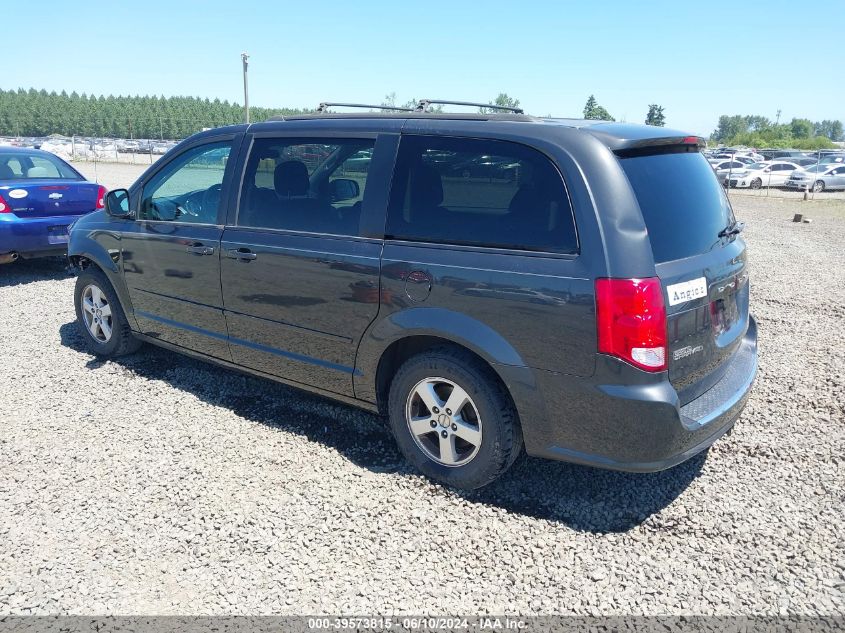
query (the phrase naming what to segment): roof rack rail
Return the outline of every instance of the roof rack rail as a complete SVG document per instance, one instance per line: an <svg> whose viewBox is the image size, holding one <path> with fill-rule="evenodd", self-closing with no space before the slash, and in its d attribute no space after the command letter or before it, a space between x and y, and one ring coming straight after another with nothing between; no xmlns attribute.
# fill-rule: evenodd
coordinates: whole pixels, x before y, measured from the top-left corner
<svg viewBox="0 0 845 633"><path fill-rule="evenodd" d="M516 114L525 114L522 108L498 105L486 103L469 102L446 100L421 99L417 104L416 111L421 112L427 112L430 105L450 105L467 106L492 109L512 112Z"/></svg>
<svg viewBox="0 0 845 633"><path fill-rule="evenodd" d="M401 111L412 112L416 111L419 108L408 108L396 106L360 104L354 103L328 102L321 102L316 111L319 113L325 113L329 107L342 107L363 108L383 110Z"/></svg>

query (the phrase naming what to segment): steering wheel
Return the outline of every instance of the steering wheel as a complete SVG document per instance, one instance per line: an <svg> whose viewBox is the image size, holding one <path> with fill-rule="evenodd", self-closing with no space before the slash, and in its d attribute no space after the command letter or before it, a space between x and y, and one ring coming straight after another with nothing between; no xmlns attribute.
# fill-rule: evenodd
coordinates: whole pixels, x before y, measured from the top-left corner
<svg viewBox="0 0 845 633"><path fill-rule="evenodd" d="M214 184L206 190L202 195L202 209L207 217L216 216L221 197L222 184Z"/></svg>
<svg viewBox="0 0 845 633"><path fill-rule="evenodd" d="M180 214L185 214L198 218L203 208L203 193L198 192L192 194L185 200L184 205L180 205L177 207Z"/></svg>

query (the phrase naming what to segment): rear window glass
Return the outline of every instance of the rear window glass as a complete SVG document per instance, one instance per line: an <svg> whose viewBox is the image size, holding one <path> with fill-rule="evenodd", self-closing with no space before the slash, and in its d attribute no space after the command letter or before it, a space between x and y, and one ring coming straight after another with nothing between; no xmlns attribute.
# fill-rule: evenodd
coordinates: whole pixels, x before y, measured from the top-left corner
<svg viewBox="0 0 845 633"><path fill-rule="evenodd" d="M26 153L19 152L11 155L0 154L0 179L66 179L79 180L80 176L66 164L56 157L48 154Z"/></svg>
<svg viewBox="0 0 845 633"><path fill-rule="evenodd" d="M684 153L667 153L621 158L620 162L637 197L649 235L655 261L662 262L686 258L709 251L719 243L718 233L733 221L733 213L724 191L707 160L698 152Z"/></svg>

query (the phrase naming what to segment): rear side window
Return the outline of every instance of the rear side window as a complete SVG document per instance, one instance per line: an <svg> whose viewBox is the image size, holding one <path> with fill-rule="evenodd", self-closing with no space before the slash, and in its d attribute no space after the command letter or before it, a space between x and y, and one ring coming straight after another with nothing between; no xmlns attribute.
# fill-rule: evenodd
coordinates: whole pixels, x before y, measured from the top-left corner
<svg viewBox="0 0 845 633"><path fill-rule="evenodd" d="M493 140L433 137L408 135L402 138L391 195L386 234L388 238L405 240L566 253L577 253L577 241L571 206L560 174L548 158L536 150L515 143Z"/></svg>
<svg viewBox="0 0 845 633"><path fill-rule="evenodd" d="M280 229L338 235L357 235L368 174L374 147L375 139L338 139L258 138L253 144L246 167L240 200L237 224L245 227Z"/></svg>
<svg viewBox="0 0 845 633"><path fill-rule="evenodd" d="M657 263L685 258L707 252L719 243L718 233L733 221L733 213L725 194L707 161L699 152L667 153L620 158L620 162L636 195L649 235L654 257Z"/></svg>

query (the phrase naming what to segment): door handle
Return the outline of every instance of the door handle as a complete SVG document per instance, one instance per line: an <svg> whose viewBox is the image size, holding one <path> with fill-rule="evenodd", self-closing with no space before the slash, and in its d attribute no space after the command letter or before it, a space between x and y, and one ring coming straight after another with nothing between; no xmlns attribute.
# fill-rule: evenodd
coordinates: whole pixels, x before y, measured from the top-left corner
<svg viewBox="0 0 845 633"><path fill-rule="evenodd" d="M214 247L199 245L195 245L186 247L186 252L190 254L203 255L213 255L214 251Z"/></svg>
<svg viewBox="0 0 845 633"><path fill-rule="evenodd" d="M248 249L244 248L237 249L230 249L226 251L226 257L232 259L243 261L251 261L257 259L257 254L252 252Z"/></svg>

